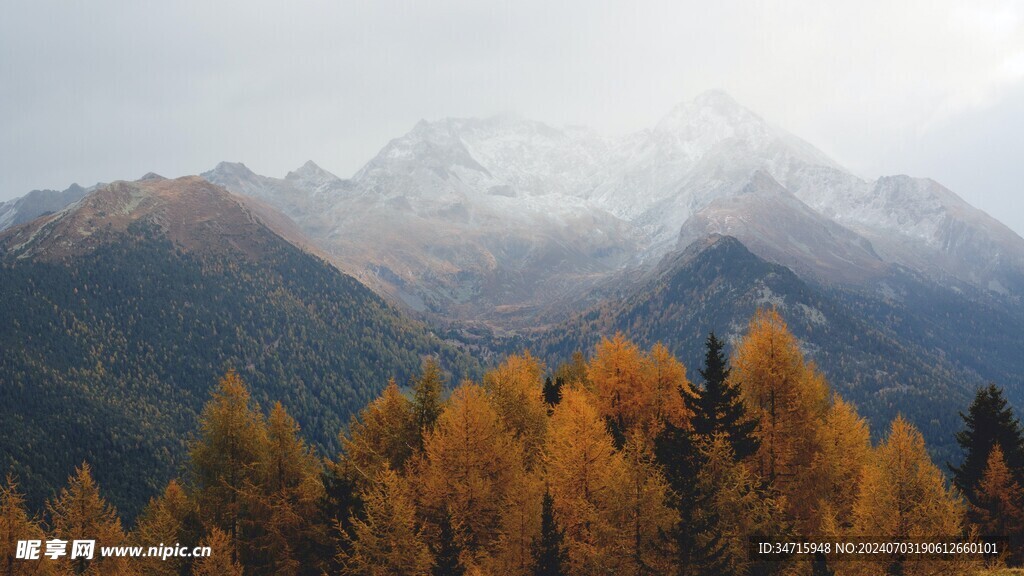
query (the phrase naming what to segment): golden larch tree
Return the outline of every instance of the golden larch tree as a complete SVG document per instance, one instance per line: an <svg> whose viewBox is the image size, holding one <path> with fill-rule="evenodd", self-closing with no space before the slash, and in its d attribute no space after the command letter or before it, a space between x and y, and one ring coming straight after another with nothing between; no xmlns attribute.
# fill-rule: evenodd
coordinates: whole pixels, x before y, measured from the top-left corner
<svg viewBox="0 0 1024 576"><path fill-rule="evenodd" d="M318 506L325 495L320 462L302 438L298 424L278 401L272 409L267 422L267 437L266 448L260 460L258 483L245 492L248 517L245 522L251 550L252 563L264 572L282 576L293 576L310 563L308 552L327 539L326 527L318 522Z"/></svg>
<svg viewBox="0 0 1024 576"><path fill-rule="evenodd" d="M971 507L971 514L984 541L997 541L1002 561L1011 566L1019 566L1024 559L1024 491L1007 465L1001 447L996 443L990 452L985 470L977 490L977 504Z"/></svg>
<svg viewBox="0 0 1024 576"><path fill-rule="evenodd" d="M536 462L544 445L547 426L547 407L542 397L544 365L527 351L521 355L510 355L499 366L485 374L483 383L490 396L495 409L504 423L523 443L527 463L531 465Z"/></svg>
<svg viewBox="0 0 1024 576"><path fill-rule="evenodd" d="M423 513L435 528L443 514L450 514L452 524L461 528L459 537L463 540L464 549L474 556L486 557L500 534L502 506L524 474L524 459L522 445L500 420L484 389L477 385L466 383L456 388L433 429L426 437L423 458L419 464L417 489Z"/></svg>
<svg viewBox="0 0 1024 576"><path fill-rule="evenodd" d="M653 429L648 434L653 438L660 430L663 422L667 422L679 428L688 429L692 414L684 399L693 394L692 385L687 377L686 367L674 357L660 341L652 347L648 356L647 368L651 386L650 410L654 421Z"/></svg>
<svg viewBox="0 0 1024 576"><path fill-rule="evenodd" d="M493 559L485 568L488 573L516 576L530 575L533 564L533 552L534 545L540 537L544 484L538 473L524 476L512 488L507 495L501 511L500 534Z"/></svg>
<svg viewBox="0 0 1024 576"><path fill-rule="evenodd" d="M56 567L43 556L37 561L28 561L16 558L18 540L36 540L41 542L46 540L46 536L40 524L28 514L25 505L25 500L13 476L8 475L4 484L0 486L0 574L7 576L40 576L53 574Z"/></svg>
<svg viewBox="0 0 1024 576"><path fill-rule="evenodd" d="M792 503L791 508L797 510L796 519L800 532L809 537L825 537L838 538L852 527L853 509L863 469L872 456L869 427L866 421L858 415L854 406L835 394L832 404L817 432L817 451L808 470L799 478L797 492L799 500Z"/></svg>
<svg viewBox="0 0 1024 576"><path fill-rule="evenodd" d="M640 423L647 414L646 400L651 396L650 383L642 353L637 346L625 338L620 332L611 339L604 338L597 346L587 369L588 376L594 393L596 406L602 416L611 420L621 431L625 431Z"/></svg>
<svg viewBox="0 0 1024 576"><path fill-rule="evenodd" d="M403 470L406 462L418 446L418 432L412 402L402 394L393 378L379 397L364 408L358 415L352 418L347 433L340 434L340 442L349 464L357 469L365 483L369 484L381 469L386 466L397 471Z"/></svg>
<svg viewBox="0 0 1024 576"><path fill-rule="evenodd" d="M200 417L200 438L192 444L190 451L192 475L200 518L207 528L218 527L226 533L231 543L232 560L245 563L242 554L246 543L241 541L241 528L245 520L246 494L261 481L261 467L268 449L267 429L264 417L252 401L244 384L236 372L230 371L219 382Z"/></svg>
<svg viewBox="0 0 1024 576"><path fill-rule="evenodd" d="M621 504L626 482L625 466L621 455L615 449L613 441L599 412L590 402L590 394L578 387L564 390L562 399L551 418L548 448L545 460L545 467L558 523L565 531L566 543L572 574L589 574L599 570L612 570L618 567L615 561L622 558L625 545L621 538L621 531L614 523L617 504Z"/></svg>
<svg viewBox="0 0 1024 576"><path fill-rule="evenodd" d="M853 508L852 536L869 538L876 541L950 542L960 540L964 507L958 496L946 486L944 476L928 455L922 435L900 415L892 422L886 442L877 447L864 469L857 498ZM894 555L879 558L877 562L850 562L850 573L873 574L893 570L909 575L965 573L966 567L953 560L940 560L921 555Z"/></svg>
<svg viewBox="0 0 1024 576"><path fill-rule="evenodd" d="M791 500L798 495L792 493L791 486L811 463L816 447L817 430L828 408L828 388L823 377L813 365L805 363L797 341L775 309L759 309L751 320L746 334L735 350L729 379L739 387L749 411L758 421L757 435L760 445L753 464L758 474Z"/></svg>
<svg viewBox="0 0 1024 576"><path fill-rule="evenodd" d="M622 451L625 475L621 489L617 491L615 506L616 524L620 531L619 540L623 543L621 564L626 575L662 574L670 572L673 554L670 539L664 537L679 519L678 513L667 505L669 486L655 460L651 443L637 430L629 436Z"/></svg>
<svg viewBox="0 0 1024 576"><path fill-rule="evenodd" d="M116 511L100 494L98 486L92 477L91 468L87 463L83 463L68 480L68 485L62 489L56 499L49 502L47 507L51 522L51 537L68 542L68 554L56 561L63 571L78 574L97 574L124 575L137 573L129 566L128 559L121 557L101 557L99 551L102 546L119 546L125 544L126 538ZM96 547L93 559L81 558L71 559L71 548L73 540L95 540Z"/></svg>
<svg viewBox="0 0 1024 576"><path fill-rule="evenodd" d="M161 495L150 500L137 521L135 529L129 536L134 545L146 547L161 545L172 546L179 543L186 546L194 546L196 542L188 542L185 532L186 517L195 512L193 503L177 480L171 480ZM179 574L186 563L186 558L170 557L166 559L145 557L139 559L137 564L141 574L148 576L174 576Z"/></svg>
<svg viewBox="0 0 1024 576"><path fill-rule="evenodd" d="M400 476L386 466L378 474L372 487L365 496L365 516L354 520L353 537L349 553L340 558L343 565L342 574L356 576L422 576L428 573L433 562L430 552L417 526L416 508L408 486Z"/></svg>
<svg viewBox="0 0 1024 576"><path fill-rule="evenodd" d="M202 545L210 548L210 554L195 561L192 570L192 576L243 576L243 568L233 557L233 543L229 535L221 529L215 527L210 529L206 538L202 541Z"/></svg>

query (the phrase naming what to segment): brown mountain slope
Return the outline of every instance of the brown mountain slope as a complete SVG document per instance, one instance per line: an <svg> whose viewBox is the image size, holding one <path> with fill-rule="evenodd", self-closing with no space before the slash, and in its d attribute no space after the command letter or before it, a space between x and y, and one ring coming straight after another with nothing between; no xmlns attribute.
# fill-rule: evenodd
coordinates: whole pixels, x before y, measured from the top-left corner
<svg viewBox="0 0 1024 576"><path fill-rule="evenodd" d="M175 179L148 178L132 182L118 181L102 187L80 201L60 211L3 232L0 236L0 248L18 258L31 258L47 261L59 260L88 253L137 222L155 225L180 249L189 252L239 253L255 260L274 233L310 252L311 246L291 220L256 200L241 198L199 177L189 176Z"/></svg>

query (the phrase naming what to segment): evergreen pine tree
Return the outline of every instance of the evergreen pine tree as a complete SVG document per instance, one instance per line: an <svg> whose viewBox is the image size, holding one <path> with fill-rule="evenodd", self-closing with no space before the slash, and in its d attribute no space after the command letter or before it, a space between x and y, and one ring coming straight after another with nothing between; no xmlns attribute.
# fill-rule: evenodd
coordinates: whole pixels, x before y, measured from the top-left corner
<svg viewBox="0 0 1024 576"><path fill-rule="evenodd" d="M435 359L431 358L424 363L422 374L413 382L413 406L415 423L419 433L419 447L422 447L423 439L427 432L432 430L442 410L442 393L444 386L444 377L439 365Z"/></svg>
<svg viewBox="0 0 1024 576"><path fill-rule="evenodd" d="M712 333L707 337L704 368L699 371L705 383L702 388L692 393L680 390L693 414L691 420L692 430L687 430L666 422L665 428L656 440L655 453L671 489L669 504L679 513L680 521L672 531L671 536L675 544L679 574L713 574L724 568L721 564L725 544L715 528L719 520L710 504L714 493L704 493L698 488L697 479L704 463L698 447L701 441L719 435L726 438L737 461L754 454L759 449L755 433L757 421L747 415L738 387L728 381L730 371L723 350L725 344Z"/></svg>
<svg viewBox="0 0 1024 576"><path fill-rule="evenodd" d="M948 465L952 472L955 486L963 493L970 503L977 504L977 492L979 483L983 477L992 447L998 444L1002 450L1005 461L1018 483L1024 485L1024 435L1019 421L1014 415L1003 395L1002 389L994 385L989 386L978 390L967 414L959 414L965 423L965 429L957 433L956 440L964 452L964 460L960 466Z"/></svg>
<svg viewBox="0 0 1024 576"><path fill-rule="evenodd" d="M543 389L543 396L544 400L549 406L549 411L561 401L561 391L564 381L562 377L554 377L548 376L545 381Z"/></svg>
<svg viewBox="0 0 1024 576"><path fill-rule="evenodd" d="M554 516L554 502L550 492L546 491L542 502L541 535L535 547L534 553L535 559L535 564L533 572L534 576L563 576L567 574L567 559L564 541L564 530L560 529Z"/></svg>
<svg viewBox="0 0 1024 576"><path fill-rule="evenodd" d="M324 476L325 495L320 504L319 516L334 528L337 551L333 573L337 572L341 567L339 559L347 556L351 551L351 544L354 539L354 521L364 515L364 500L359 489L360 483L357 478L358 474L346 456L342 455L338 462L330 462Z"/></svg>
<svg viewBox="0 0 1024 576"><path fill-rule="evenodd" d="M655 454L671 490L667 503L679 513L679 522L666 534L673 542L676 556L674 565L678 575L712 574L724 573L726 567L723 563L725 543L716 529L718 520L713 504L715 493L701 490L698 479L705 462L699 447L699 437L691 431L668 424L655 441Z"/></svg>
<svg viewBox="0 0 1024 576"><path fill-rule="evenodd" d="M724 343L711 331L705 343L706 349L704 366L700 373L704 381L702 389L695 395L688 395L687 399L693 412L692 425L695 433L702 436L710 437L716 434L726 434L737 460L742 460L758 451L758 442L755 435L757 421L747 415L738 387L729 382L730 369L727 365L724 353Z"/></svg>

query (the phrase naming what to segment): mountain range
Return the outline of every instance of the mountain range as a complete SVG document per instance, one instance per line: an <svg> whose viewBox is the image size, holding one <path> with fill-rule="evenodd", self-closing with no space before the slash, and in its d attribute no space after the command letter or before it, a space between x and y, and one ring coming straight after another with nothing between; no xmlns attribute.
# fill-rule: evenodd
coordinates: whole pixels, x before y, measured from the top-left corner
<svg viewBox="0 0 1024 576"><path fill-rule="evenodd" d="M558 128L514 117L419 122L408 134L393 140L350 179L341 179L309 163L281 179L257 176L242 165L223 163L202 176L237 193L258 197L286 213L340 265L369 285L412 308L498 329L533 327L577 307L580 297L625 270L652 267L661 257L711 233L734 235L758 254L822 282L869 286L895 268L905 268L949 287L969 287L1018 299L1024 292L1024 239L932 180L898 176L866 181L848 172L807 143L775 127L720 92L710 92L675 108L653 128L614 139L580 128Z"/></svg>
<svg viewBox="0 0 1024 576"><path fill-rule="evenodd" d="M652 128L613 138L582 127L556 127L514 116L422 121L386 146L350 178L339 178L310 161L281 178L258 175L241 163L223 162L199 176L169 181L151 174L138 181L31 194L0 206L0 247L8 289L3 301L9 310L34 290L59 309L32 308L44 321L8 311L8 343L33 342L3 367L38 383L41 360L54 352L38 340L38 321L80 352L60 376L71 386L82 378L102 386L84 362L99 350L138 353L131 341L138 338L163 354L180 353L198 324L181 324L156 346L156 334L130 335L119 327L143 312L114 305L118 279L137 266L149 275L158 273L138 258L151 258L185 278L203 278L211 292L196 293L183 281L170 290L145 274L131 303L161 317L195 299L209 304L191 319L243 320L260 335L223 349L210 337L184 350L211 350L187 382L167 378L169 361L147 367L151 385L200 390L224 365L248 366L259 390L297 388L300 421L315 428L316 441L330 446L327 429L343 420L352 404L384 383L367 380L371 365L405 377L422 354L443 354L460 373L473 372L465 348L483 354L529 347L552 366L618 330L646 345L662 340L692 368L699 361L700 343L709 329L735 341L756 306L777 306L828 379L882 431L897 412L905 413L923 430L937 458L954 458L952 434L974 387L991 380L1005 386L1012 402L1024 404L1024 239L933 180L899 175L869 180L856 176L810 144L762 119L720 91L712 91L677 106ZM247 282L262 317L252 318L231 304L228 287ZM275 330L294 335L295 354L260 361L259 350L275 350ZM77 304L84 276L107 296L69 315L62 307ZM306 350L330 351L324 364L289 368L289 358L307 358ZM303 393L346 396L317 407ZM317 290L307 291L299 270L315 270ZM374 330L352 321L371 308ZM196 405L190 400L177 421L186 421Z"/></svg>
<svg viewBox="0 0 1024 576"><path fill-rule="evenodd" d="M418 371L425 357L436 356L455 379L479 375L479 366L470 356L303 247L303 240L286 218L195 176L169 180L154 175L138 181L104 184L77 203L0 233L0 404L5 433L0 440L0 468L15 473L37 507L82 460L90 462L99 480L113 492L118 509L131 518L180 469L199 413L211 389L227 370L235 370L251 386L254 399L266 410L279 399L302 426L305 435L326 454L337 450L337 435L352 413L377 395L391 377L404 384Z"/></svg>

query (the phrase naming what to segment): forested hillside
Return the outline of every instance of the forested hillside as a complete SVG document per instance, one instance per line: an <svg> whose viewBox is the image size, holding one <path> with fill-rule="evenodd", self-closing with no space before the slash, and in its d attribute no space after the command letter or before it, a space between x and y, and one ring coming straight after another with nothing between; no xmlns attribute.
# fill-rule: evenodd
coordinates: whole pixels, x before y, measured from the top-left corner
<svg viewBox="0 0 1024 576"><path fill-rule="evenodd" d="M16 477L0 485L0 531L13 538L71 538L72 532L95 536L101 545L155 546L157 542L210 546L210 557L56 559L14 560L13 544L0 550L0 563L37 574L81 573L179 575L514 575L669 574L683 576L733 574L878 575L985 574L987 569L1024 563L1023 441L1020 423L996 386L980 389L964 415L957 441L966 457L950 482L930 459L920 431L900 415L884 425L876 442L855 404L836 394L814 364L807 361L779 313L763 308L751 318L729 358L714 334L704 340L699 370L689 370L660 343L644 350L619 333L561 367L548 368L528 352L511 355L479 381L465 381L446 394L447 381L436 363L428 360L406 394L393 381L339 433L341 449L324 460L282 403L258 401L237 371L223 375L203 409L182 475L156 492L136 524L127 530L107 502L117 491L96 482L88 463L69 470L68 486L49 502L41 519L23 502ZM844 542L902 542L961 546L952 553L881 551L845 555L834 546ZM759 551L755 542L823 544L786 552Z"/></svg>
<svg viewBox="0 0 1024 576"><path fill-rule="evenodd" d="M35 505L60 484L70 467L89 460L98 480L114 492L113 500L129 518L180 468L191 430L212 382L227 369L237 370L249 383L257 401L280 400L302 425L310 442L324 448L336 447L336 433L348 416L381 391L382 375L405 382L427 355L438 356L446 369L461 377L477 374L476 362L439 339L422 324L401 315L358 282L282 239L257 219L246 219L247 228L223 228L225 217L198 219L198 226L229 239L208 250L200 244L186 247L169 239L167 211L154 211L163 218L138 217L121 230L101 226L87 241L96 247L68 258L14 257L11 252L0 265L0 415L5 432L0 441L0 467L15 472ZM49 237L50 245L26 247L48 255L61 246ZM63 225L60 218L33 236L37 239ZM106 204L95 213L116 213ZM18 237L6 236L8 247Z"/></svg>
<svg viewBox="0 0 1024 576"><path fill-rule="evenodd" d="M601 339L622 331L646 347L660 341L689 365L697 361L702 335L713 329L727 340L740 337L746 319L759 306L772 305L784 312L803 349L844 396L855 402L877 432L900 413L921 429L937 461L957 460L952 435L958 424L958 411L976 387L990 380L1007 386L1013 401L1020 401L1021 377L1008 347L1019 345L1024 322L1012 308L985 305L951 293L907 274L886 279L894 296L884 300L868 294L807 283L786 267L759 259L734 237L711 237L665 259L648 279L607 298L602 304L537 337L535 348L549 363L567 360L575 350L587 350Z"/></svg>

